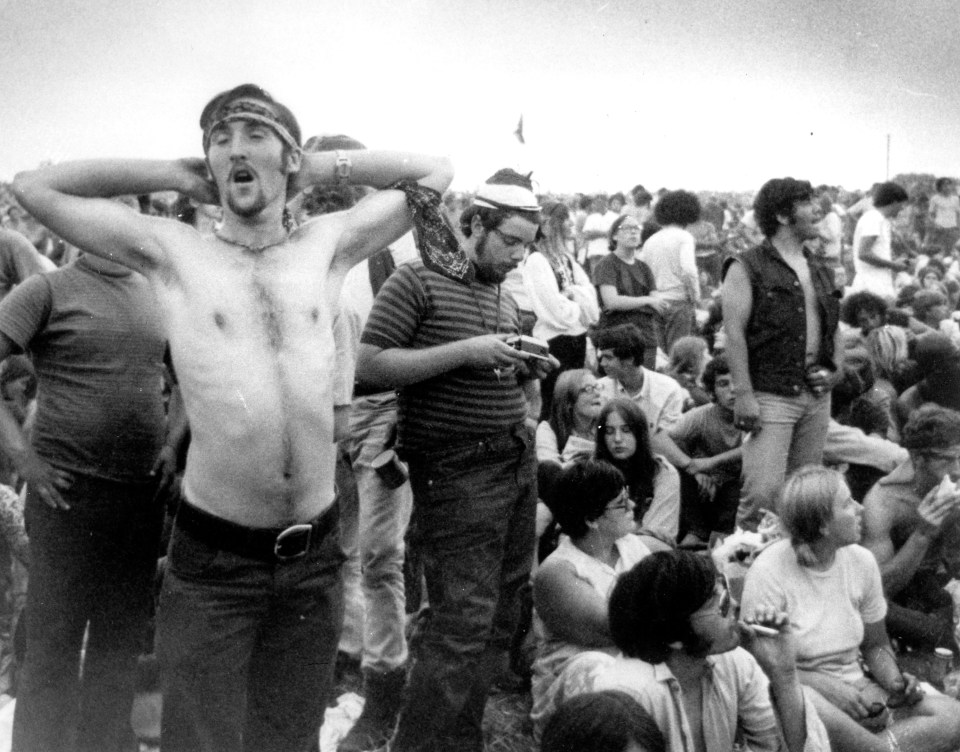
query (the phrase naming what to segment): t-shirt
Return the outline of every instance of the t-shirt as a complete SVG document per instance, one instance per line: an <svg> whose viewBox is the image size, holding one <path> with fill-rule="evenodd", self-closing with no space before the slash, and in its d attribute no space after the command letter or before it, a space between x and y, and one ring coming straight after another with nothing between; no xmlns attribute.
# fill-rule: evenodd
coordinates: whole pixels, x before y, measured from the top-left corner
<svg viewBox="0 0 960 752"><path fill-rule="evenodd" d="M658 297L675 302L698 302L700 297L699 276L696 264L694 236L686 230L676 226L667 226L657 232L644 243L640 257L650 268L656 281Z"/></svg>
<svg viewBox="0 0 960 752"><path fill-rule="evenodd" d="M649 296L656 286L652 271L645 263L636 258L632 264L626 263L614 253L610 253L598 262L593 272L593 282L597 289L604 285L612 285L620 295L635 297ZM657 337L654 314L650 309L638 310L610 311L604 307L598 327L603 328L629 323L635 324L640 330L645 347L657 347Z"/></svg>
<svg viewBox="0 0 960 752"><path fill-rule="evenodd" d="M496 332L515 334L519 333L519 312L515 300L496 285L475 281L468 284L450 279L428 269L418 259L399 266L378 293L360 342L380 348L424 349ZM498 376L494 369L463 366L400 389L398 443L409 451L430 452L481 437L499 433L522 421L526 414L525 402L516 374L504 368Z"/></svg>
<svg viewBox="0 0 960 752"><path fill-rule="evenodd" d="M888 261L892 260L891 238L892 234L890 222L876 209L868 209L857 222L853 243L853 256L855 275L851 288L855 291L867 290L886 298L892 298L896 295L893 283L894 277L891 269L872 265L860 259L859 255L862 238L877 237L871 249L871 253L881 259Z"/></svg>
<svg viewBox="0 0 960 752"><path fill-rule="evenodd" d="M601 256L606 256L609 252L609 241L608 234L614 222L620 216L615 212L609 210L602 215L595 212L588 215L583 225L582 232L593 231L599 231L603 232L603 236L587 241L586 257Z"/></svg>
<svg viewBox="0 0 960 752"><path fill-rule="evenodd" d="M797 663L799 669L829 673L852 683L863 677L858 661L859 648L864 636L864 625L885 619L887 608L883 593L879 567L872 553L861 545L848 545L838 550L833 565L824 572L800 565L790 541L781 539L760 554L747 572L741 602L741 615L748 615L761 605L770 605L788 613L796 637Z"/></svg>
<svg viewBox="0 0 960 752"><path fill-rule="evenodd" d="M668 431L671 437L680 449L691 457L704 458L712 457L739 447L742 443L743 434L732 422L728 423L722 419L721 409L716 403L696 407L681 415L677 423ZM740 474L740 463L730 462L720 466L710 474L716 482L723 483L737 479Z"/></svg>
<svg viewBox="0 0 960 752"><path fill-rule="evenodd" d="M161 387L165 343L156 299L145 278L131 271L115 275L91 269L82 257L71 265L48 274L32 276L12 291L0 305L0 331L32 356L39 382L37 414L31 442L38 454L57 468L124 482L147 480L165 437L165 417Z"/></svg>
<svg viewBox="0 0 960 752"><path fill-rule="evenodd" d="M6 296L11 289L31 275L51 271L56 268L55 264L37 251L27 238L19 233L0 227L0 299Z"/></svg>
<svg viewBox="0 0 960 752"><path fill-rule="evenodd" d="M929 203L929 211L932 216L934 224L939 228L948 229L956 228L958 225L958 212L960 212L960 196L955 194L945 197L938 193L931 197Z"/></svg>

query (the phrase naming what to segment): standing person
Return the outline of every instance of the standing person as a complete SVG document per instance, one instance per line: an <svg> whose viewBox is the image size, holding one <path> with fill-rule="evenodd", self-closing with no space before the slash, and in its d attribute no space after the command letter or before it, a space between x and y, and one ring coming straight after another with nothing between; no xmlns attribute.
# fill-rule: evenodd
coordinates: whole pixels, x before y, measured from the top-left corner
<svg viewBox="0 0 960 752"><path fill-rule="evenodd" d="M668 353L676 340L694 333L696 329L695 312L700 299L699 273L696 264L696 239L686 228L699 220L700 214L699 200L694 194L680 190L665 193L655 205L654 217L661 228L644 242L639 258L651 268L656 284L656 297L665 303L660 313L660 346Z"/></svg>
<svg viewBox="0 0 960 752"><path fill-rule="evenodd" d="M321 722L329 690L342 617L341 561L333 478L334 458L332 392L334 353L331 322L345 273L353 264L388 245L411 226L407 200L438 201L452 174L447 160L390 152L302 153L299 126L289 110L256 85L245 84L213 97L200 116L206 161L98 161L61 164L18 176L13 187L19 201L46 225L77 246L141 271L156 293L189 420L192 437L160 601L157 634L163 693L162 745L165 750L301 750L309 744ZM100 196L177 190L205 202L219 201L224 219L215 236L203 236L179 221L134 215ZM287 195L317 183L358 183L383 188L400 180L402 188L373 194L348 211L318 217L289 234L283 222ZM458 259L438 258L437 263L458 269Z"/></svg>
<svg viewBox="0 0 960 752"><path fill-rule="evenodd" d="M634 324L638 329L644 345L643 366L648 369L654 369L658 342L658 314L666 308L667 304L655 296L656 284L651 269L635 256L640 246L641 224L630 215L621 215L611 226L609 238L609 248L611 252L597 263L593 273L593 281L599 293L602 310L599 325L600 330L624 324Z"/></svg>
<svg viewBox="0 0 960 752"><path fill-rule="evenodd" d="M400 477L387 483L375 467L377 458L391 449L397 428L397 392L368 388L354 380L355 363L361 334L377 291L402 257L400 242L387 248L351 268L343 282L334 327L339 372L334 391L335 420L341 413L344 427L337 458L337 498L341 523L341 543L346 559L342 570L345 600L344 624L338 652L358 659L363 674L363 712L338 746L339 752L360 752L382 746L392 735L406 678L407 647L405 631L404 538L412 505L411 485ZM346 186L316 186L304 208L311 216L350 208L371 189ZM304 151L363 150L366 146L343 134L312 137L305 142Z"/></svg>
<svg viewBox="0 0 960 752"><path fill-rule="evenodd" d="M894 281L896 273L908 269L904 262L893 260L891 220L896 217L908 201L908 196L905 190L895 182L881 183L873 193L873 206L865 211L856 224L853 241L853 255L855 274L850 288L854 291L867 290L888 300L893 300L896 296Z"/></svg>
<svg viewBox="0 0 960 752"><path fill-rule="evenodd" d="M518 616L518 592L529 578L534 548L537 467L533 435L525 421L525 387L545 369L529 356L504 342L519 329L517 302L499 289L507 273L521 262L526 247L535 240L539 226L539 208L528 177L503 169L481 186L472 205L461 216L462 241L475 275L466 282L453 281L416 262L400 266L379 292L362 338L357 373L363 382L400 389L398 436L401 455L408 461L414 497L410 542L423 560L431 613L414 648L415 661L392 748L393 752L457 750L479 752L484 748L481 725L489 684L506 655Z"/></svg>
<svg viewBox="0 0 960 752"><path fill-rule="evenodd" d="M585 269L591 276L596 264L608 254L607 240L612 224L620 216L619 211L612 210L608 205L608 197L604 194L597 194L593 199L591 210L584 223L581 232L583 238L586 244L585 256L583 265Z"/></svg>
<svg viewBox="0 0 960 752"><path fill-rule="evenodd" d="M960 238L960 198L957 194L956 184L950 178L942 177L937 179L935 185L936 193L930 198L928 212L929 230L924 244L940 247L947 254L952 253L957 242Z"/></svg>
<svg viewBox="0 0 960 752"><path fill-rule="evenodd" d="M843 353L843 341L838 328L839 306L831 272L803 243L818 236L819 211L810 183L787 178L770 180L760 189L754 204L755 217L766 238L763 243L726 262L723 295L727 358L734 385L736 426L753 434L743 443L743 486L736 524L755 530L764 509L770 507L787 472L806 464L820 464L830 415L830 394Z"/></svg>
<svg viewBox="0 0 960 752"><path fill-rule="evenodd" d="M543 237L537 242L522 268L524 286L536 320L532 330L533 336L548 342L551 354L559 360L560 366L541 381L541 420L546 420L550 413L555 382L561 371L583 368L586 354L587 328L596 323L599 315L596 292L583 269L574 259L570 248L573 238L573 224L568 207L560 202L545 206L543 220Z"/></svg>
<svg viewBox="0 0 960 752"><path fill-rule="evenodd" d="M0 405L0 444L28 488L24 513L31 545L26 611L26 657L17 694L12 746L17 752L118 751L136 744L129 721L135 689L136 663L149 616L164 507L151 473L165 439L165 420L161 386L164 343L157 304L146 280L126 267L86 254L62 270L32 277L9 294L0 307L0 360L19 352L30 352L39 378L39 396L35 423L29 442L6 402ZM85 631L88 635L81 665Z"/></svg>

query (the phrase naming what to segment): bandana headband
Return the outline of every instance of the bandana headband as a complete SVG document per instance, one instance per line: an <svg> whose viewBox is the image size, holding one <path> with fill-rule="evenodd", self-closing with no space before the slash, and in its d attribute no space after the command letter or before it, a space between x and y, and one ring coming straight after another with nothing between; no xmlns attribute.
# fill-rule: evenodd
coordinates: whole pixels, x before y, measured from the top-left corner
<svg viewBox="0 0 960 752"><path fill-rule="evenodd" d="M259 122L272 129L283 142L296 152L302 151L288 130L277 117L273 111L268 108L249 101L241 100L224 107L217 111L217 118L204 130L203 143L204 153L208 150L211 137L214 130L227 122L239 120Z"/></svg>
<svg viewBox="0 0 960 752"><path fill-rule="evenodd" d="M490 184L485 183L480 187L474 200L474 205L488 208L530 212L539 212L541 208L537 202L535 194L528 189L516 185Z"/></svg>

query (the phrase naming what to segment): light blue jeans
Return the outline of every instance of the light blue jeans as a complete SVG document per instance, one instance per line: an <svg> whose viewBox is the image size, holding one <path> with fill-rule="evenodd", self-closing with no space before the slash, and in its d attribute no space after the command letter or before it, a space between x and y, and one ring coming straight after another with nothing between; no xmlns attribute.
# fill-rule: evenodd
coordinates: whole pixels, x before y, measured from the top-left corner
<svg viewBox="0 0 960 752"><path fill-rule="evenodd" d="M750 530L756 530L765 509L776 510L777 498L787 474L806 464L822 464L824 445L830 417L830 393L817 396L808 390L795 397L788 397L762 392L755 393L760 409L760 429L743 442L742 491L736 522L738 526Z"/></svg>
<svg viewBox="0 0 960 752"><path fill-rule="evenodd" d="M395 490L386 486L371 466L371 462L383 451L393 432L397 418L396 395L392 393L359 398L353 401L350 422L350 437L341 442L337 476L341 519L341 543L346 560L343 570L345 601L345 619L339 649L353 655L362 655L362 668L386 673L403 665L407 662L408 650L405 635L405 596L403 570L405 532L409 522L413 500L409 481Z"/></svg>

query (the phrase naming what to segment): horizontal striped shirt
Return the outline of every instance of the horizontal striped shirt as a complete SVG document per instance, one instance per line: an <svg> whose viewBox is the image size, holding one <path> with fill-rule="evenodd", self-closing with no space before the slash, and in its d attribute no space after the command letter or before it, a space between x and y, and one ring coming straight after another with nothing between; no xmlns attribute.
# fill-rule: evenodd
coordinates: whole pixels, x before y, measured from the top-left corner
<svg viewBox="0 0 960 752"><path fill-rule="evenodd" d="M475 281L467 284L452 280L425 268L420 259L402 265L392 274L378 294L361 339L363 343L384 349L398 348L424 349L496 332L515 334L519 332L519 312L515 300L496 285ZM501 378L490 368L459 367L421 382L400 389L398 439L401 446L415 452L428 452L504 431L525 418L525 400L514 372L503 371Z"/></svg>

